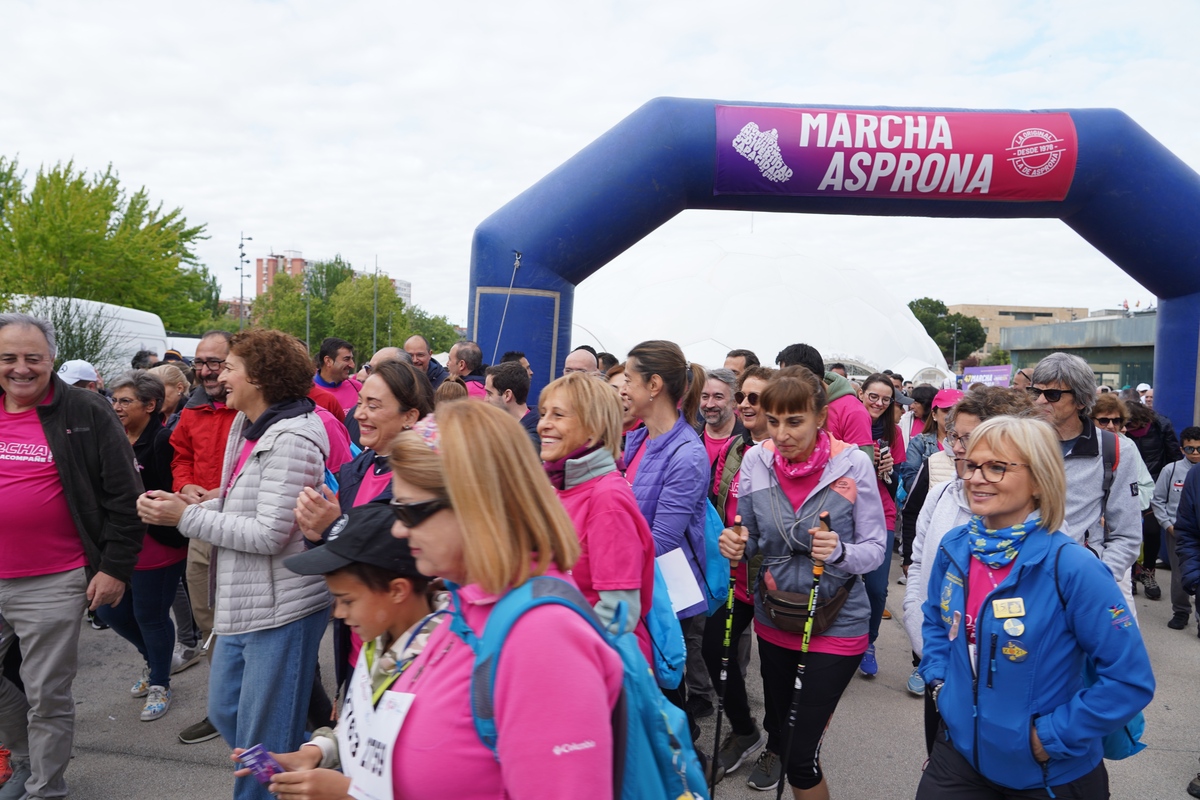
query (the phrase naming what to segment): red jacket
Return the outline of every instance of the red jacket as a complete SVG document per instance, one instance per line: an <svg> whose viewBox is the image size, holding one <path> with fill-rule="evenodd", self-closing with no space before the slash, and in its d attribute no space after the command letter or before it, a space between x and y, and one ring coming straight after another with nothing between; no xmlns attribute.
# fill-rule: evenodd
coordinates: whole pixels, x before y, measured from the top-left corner
<svg viewBox="0 0 1200 800"><path fill-rule="evenodd" d="M234 419L238 412L225 406L217 408L207 396L202 386L192 392L170 439L174 452L172 464L173 489L178 492L186 485L195 484L208 491L220 485L226 443Z"/></svg>

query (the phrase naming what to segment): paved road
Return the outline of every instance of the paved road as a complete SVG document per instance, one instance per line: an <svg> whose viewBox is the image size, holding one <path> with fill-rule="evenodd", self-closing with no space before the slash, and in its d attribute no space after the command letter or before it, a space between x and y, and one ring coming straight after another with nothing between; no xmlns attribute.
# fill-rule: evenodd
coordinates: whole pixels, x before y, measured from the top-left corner
<svg viewBox="0 0 1200 800"><path fill-rule="evenodd" d="M178 742L176 732L203 716L208 669L202 664L174 677L175 700L170 713L158 721L143 723L137 718L142 702L128 697L128 688L141 671L134 649L110 631L99 632L83 627L80 672L75 687L78 710L74 758L67 775L74 800L202 800L231 797L231 771L222 740L187 746ZM878 645L880 672L875 680L854 679L832 723L822 753L833 796L842 800L913 797L924 758L920 700L904 691L910 668L909 647L898 617L902 587L895 584L899 560L895 560L890 607L897 619L884 622ZM1113 797L1123 800L1187 800L1185 786L1197 774L1200 751L1200 694L1195 689L1200 643L1195 630L1173 631L1165 626L1171 610L1168 601L1151 602L1139 595L1137 609L1154 664L1158 685L1157 696L1147 711L1147 750L1133 759L1109 764ZM717 787L719 798L765 798L745 785L748 765ZM702 746L710 748L714 719L705 719ZM322 673L333 675L327 636ZM761 716L761 689L755 691L751 680L752 701Z"/></svg>

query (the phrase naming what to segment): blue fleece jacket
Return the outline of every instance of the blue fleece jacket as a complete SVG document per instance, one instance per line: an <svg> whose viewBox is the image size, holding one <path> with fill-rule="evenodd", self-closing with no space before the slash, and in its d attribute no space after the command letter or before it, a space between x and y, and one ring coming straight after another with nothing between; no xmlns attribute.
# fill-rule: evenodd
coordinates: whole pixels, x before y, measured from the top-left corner
<svg viewBox="0 0 1200 800"><path fill-rule="evenodd" d="M945 680L937 701L953 745L983 776L1003 786L1019 790L1069 783L1094 769L1103 757L1103 737L1127 722L1152 700L1155 682L1140 632L1111 573L1097 557L1061 532L1031 534L1022 545L1013 569L1001 584L987 594L980 608L973 671L965 618L968 586L970 551L966 525L947 533L932 567L923 624L924 650L920 671L926 682ZM1032 724L1051 760L1042 766L1033 757L1030 732ZM1092 660L1099 678L1085 689L1083 675L1086 657ZM953 640L950 636L954 611L965 617Z"/></svg>
<svg viewBox="0 0 1200 800"><path fill-rule="evenodd" d="M656 557L681 547L699 586L705 586L700 563L706 558L704 536L709 470L707 453L696 432L681 414L672 428L654 439L647 439L648 431L643 426L627 433L625 457L628 463L641 448L645 448L631 487L639 507L652 529ZM707 612L707 601L703 601L677 613L681 620Z"/></svg>

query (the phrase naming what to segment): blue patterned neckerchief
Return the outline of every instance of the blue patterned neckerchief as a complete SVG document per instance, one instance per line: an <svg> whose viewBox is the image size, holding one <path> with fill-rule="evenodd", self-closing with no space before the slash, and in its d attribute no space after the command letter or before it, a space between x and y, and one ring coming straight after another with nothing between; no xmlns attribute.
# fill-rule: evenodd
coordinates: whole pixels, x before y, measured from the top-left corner
<svg viewBox="0 0 1200 800"><path fill-rule="evenodd" d="M1023 522L1016 525L996 530L985 529L981 515L973 515L968 524L968 537L972 556L992 569L998 569L1008 566L1015 560L1024 541L1029 534L1042 529L1042 522L1040 518Z"/></svg>

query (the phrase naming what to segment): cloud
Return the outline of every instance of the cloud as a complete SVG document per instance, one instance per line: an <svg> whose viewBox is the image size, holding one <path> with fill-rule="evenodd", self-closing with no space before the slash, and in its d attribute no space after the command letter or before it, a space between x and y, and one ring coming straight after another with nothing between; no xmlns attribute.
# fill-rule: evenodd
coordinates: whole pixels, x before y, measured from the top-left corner
<svg viewBox="0 0 1200 800"><path fill-rule="evenodd" d="M1200 61L1190 35L1200 21L1198 7L1180 1L1132 18L1118 3L966 4L861 2L851 6L765 2L742 7L713 2L555 4L534 2L391 5L362 2L214 2L199 5L106 2L8 3L0 13L0 50L6 54L0 86L0 143L29 169L67 159L95 171L113 163L124 182L208 225L209 239L198 252L234 295L238 233L254 236L252 255L287 248L317 259L339 253L361 268L378 260L389 275L413 281L415 301L464 323L471 234L478 223L655 95L772 102L1009 108L1120 107L1188 163L1200 164L1199 109L1178 99L1193 96ZM1148 294L1059 222L770 217L756 215L754 225L803 236L812 252L870 269L904 299L930 293L949 302L983 301L1102 306ZM746 231L750 215L688 213L651 239L691 239Z"/></svg>

